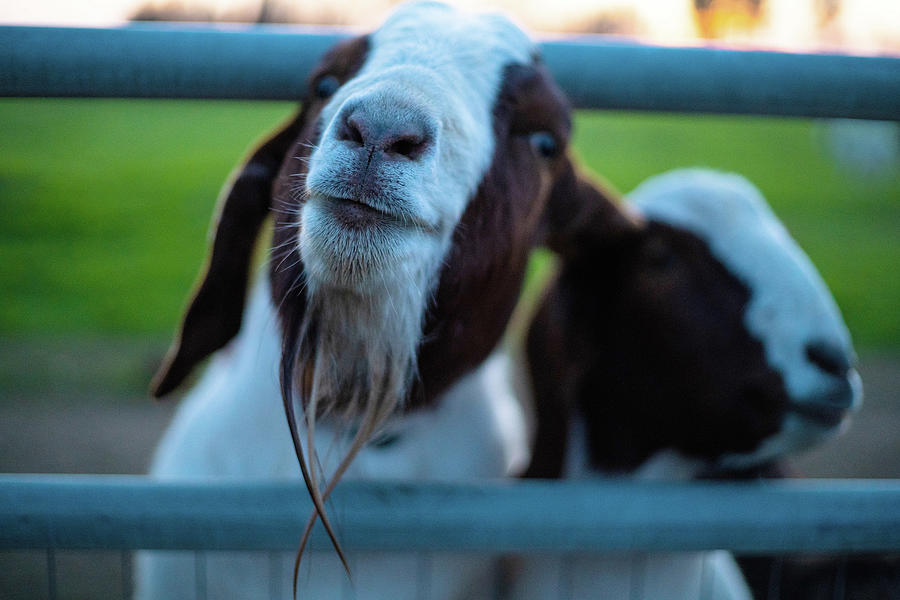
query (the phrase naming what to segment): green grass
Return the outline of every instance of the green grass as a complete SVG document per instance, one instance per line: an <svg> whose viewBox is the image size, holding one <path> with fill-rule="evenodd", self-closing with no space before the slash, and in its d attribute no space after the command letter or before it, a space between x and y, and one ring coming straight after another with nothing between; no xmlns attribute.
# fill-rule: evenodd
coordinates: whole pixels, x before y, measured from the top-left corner
<svg viewBox="0 0 900 600"><path fill-rule="evenodd" d="M809 121L785 119L596 114L581 114L577 124L575 145L586 164L627 192L647 176L670 168L697 165L741 172L759 187L781 219L812 259L831 288L858 346L882 349L900 349L900 277L896 276L900 260L900 164L878 175L865 176L835 165L820 143L820 125Z"/></svg>
<svg viewBox="0 0 900 600"><path fill-rule="evenodd" d="M203 261L209 222L218 192L233 166L257 137L280 121L292 110L289 105L191 102L67 101L0 101L0 211L0 333L19 336L44 333L163 334L173 329L185 297Z"/></svg>
<svg viewBox="0 0 900 600"><path fill-rule="evenodd" d="M2 100L0 108L0 335L10 340L60 334L67 336L139 336L161 340L171 334L204 257L208 225L218 192L232 168L257 138L291 113L290 104L271 103L142 101ZM813 123L799 120L580 113L576 122L575 150L586 165L626 192L649 175L677 166L701 165L739 171L757 183L830 284L859 346L900 349L900 279L895 272L900 262L900 167L879 178L854 176L835 167L817 144Z"/></svg>

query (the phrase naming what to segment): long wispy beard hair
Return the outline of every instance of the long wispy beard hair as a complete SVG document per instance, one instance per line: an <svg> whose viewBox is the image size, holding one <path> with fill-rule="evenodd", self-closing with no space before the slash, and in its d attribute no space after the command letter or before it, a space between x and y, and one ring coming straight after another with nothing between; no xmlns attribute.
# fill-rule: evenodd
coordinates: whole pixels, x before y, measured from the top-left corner
<svg viewBox="0 0 900 600"><path fill-rule="evenodd" d="M288 313L283 324L285 333L281 367L281 388L287 418L305 482L315 507L303 533L294 568L294 588L295 592L301 557L316 517L320 518L345 568L348 564L324 510L324 502L365 444L375 436L391 415L401 409L417 375L417 355L425 312L431 297L433 278L426 275L428 268L412 273L404 268L395 281L385 278L383 290L352 291L309 280L305 281L306 307L302 313ZM338 448L344 455L331 473L324 471L315 448L316 422L327 422L336 433L334 440L351 440L349 445Z"/></svg>

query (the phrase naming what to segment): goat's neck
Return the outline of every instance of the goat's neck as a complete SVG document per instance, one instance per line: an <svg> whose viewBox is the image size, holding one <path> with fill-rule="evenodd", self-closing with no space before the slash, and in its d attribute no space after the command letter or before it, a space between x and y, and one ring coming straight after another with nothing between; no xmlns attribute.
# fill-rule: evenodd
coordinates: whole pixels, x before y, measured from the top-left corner
<svg viewBox="0 0 900 600"><path fill-rule="evenodd" d="M709 463L701 459L690 457L672 448L662 448L654 451L637 465L616 465L612 459L602 468L591 463L588 433L583 419L579 416L571 419L563 477L569 479L582 479L598 477L626 477L640 480L657 481L685 481L695 479L709 469Z"/></svg>

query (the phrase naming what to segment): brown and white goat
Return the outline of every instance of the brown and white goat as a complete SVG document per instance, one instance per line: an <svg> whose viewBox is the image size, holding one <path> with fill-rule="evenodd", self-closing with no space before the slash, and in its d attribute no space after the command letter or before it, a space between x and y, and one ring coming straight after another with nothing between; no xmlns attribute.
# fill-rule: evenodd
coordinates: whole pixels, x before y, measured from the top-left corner
<svg viewBox="0 0 900 600"><path fill-rule="evenodd" d="M232 342L227 352L219 352L198 385L189 393L157 450L151 473L159 478L297 478L299 465L323 522L323 499L342 474L355 478L412 478L454 480L508 475L527 452L520 415L512 399L486 393L494 370L489 360L516 303L531 248L545 239L565 241L568 216L600 205L598 191L578 177L566 154L571 112L524 33L500 15L470 15L438 3L404 4L374 33L337 45L312 74L299 116L259 147L236 177L219 213L209 266L185 316L180 335L153 386L158 397L175 389L201 360ZM351 555L357 597L398 599L415 596L415 556ZM265 557L210 556L207 560L209 594L214 597L255 597L268 588ZM193 592L193 561L153 554L138 561L139 598L178 598ZM470 571L482 571L482 561L435 563L430 598L491 593L484 586L470 590ZM268 277L259 281L243 318L252 251L263 224L271 216L275 222ZM344 583L339 568L313 565L300 591L316 599L341 596Z"/></svg>
<svg viewBox="0 0 900 600"><path fill-rule="evenodd" d="M862 400L850 337L831 294L805 254L790 237L756 188L740 176L697 169L671 172L648 180L629 195L629 208L637 218L618 220L616 229L606 228L562 258L561 274L549 290L531 326L526 346L538 426L529 477L627 476L647 479L680 480L759 466L835 436ZM618 597L616 590L634 590L630 575L640 576L645 598L736 598L750 597L731 558L723 553L654 556L581 558L569 563L575 597ZM558 582L555 564L527 561L518 597L541 597L541 590Z"/></svg>

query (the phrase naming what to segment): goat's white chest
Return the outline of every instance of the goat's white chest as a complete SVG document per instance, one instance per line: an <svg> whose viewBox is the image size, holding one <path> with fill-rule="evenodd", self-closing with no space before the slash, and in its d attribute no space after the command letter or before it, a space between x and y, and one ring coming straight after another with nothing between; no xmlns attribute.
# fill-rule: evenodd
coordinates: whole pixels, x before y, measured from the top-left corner
<svg viewBox="0 0 900 600"><path fill-rule="evenodd" d="M265 285L258 284L253 294L240 336L228 350L217 355L196 386L188 393L160 444L150 474L162 478L225 478L230 479L299 478L300 474L283 411L276 368L280 359L280 338L276 319ZM501 477L524 465L528 453L523 413L505 383L505 358L494 357L455 384L433 408L420 410L392 421L385 427L384 443L371 444L361 451L344 477L363 479L403 478L437 480L454 480ZM334 469L350 443L350 436L323 423L317 426L316 446L326 473Z"/></svg>

